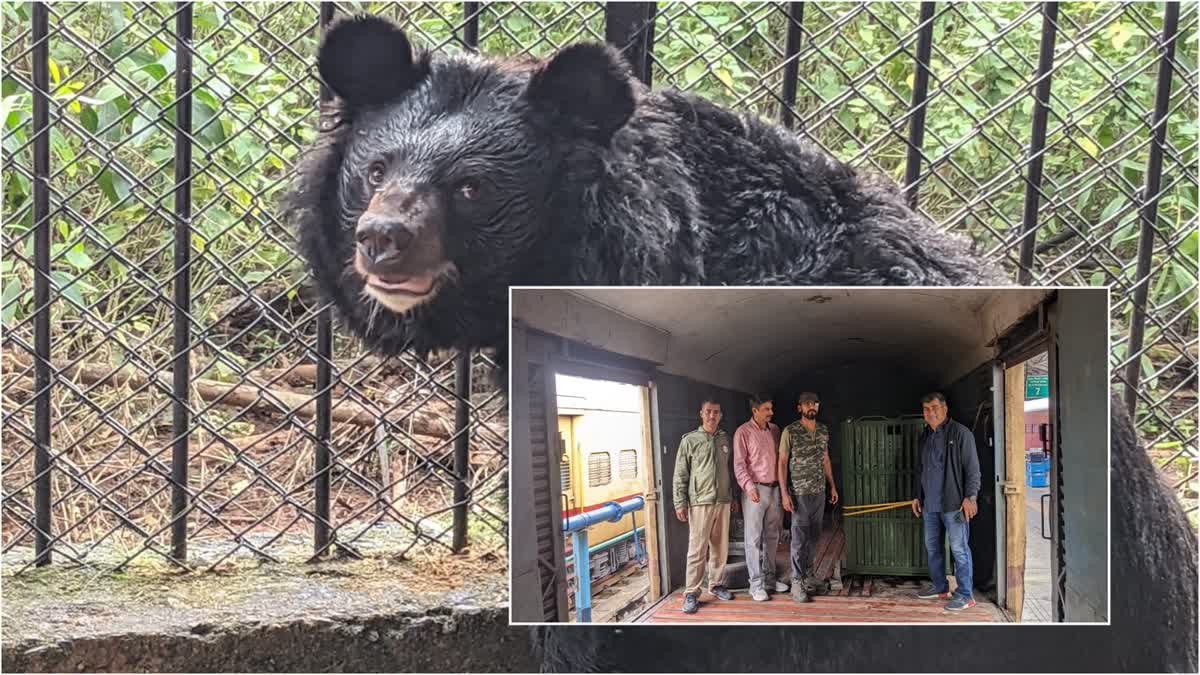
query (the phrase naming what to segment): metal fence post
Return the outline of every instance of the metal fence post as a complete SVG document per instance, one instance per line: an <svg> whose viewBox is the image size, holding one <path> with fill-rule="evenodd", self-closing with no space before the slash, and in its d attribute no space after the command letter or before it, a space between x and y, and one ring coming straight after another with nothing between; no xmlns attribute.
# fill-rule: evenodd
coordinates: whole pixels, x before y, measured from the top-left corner
<svg viewBox="0 0 1200 675"><path fill-rule="evenodd" d="M172 494L172 556L181 561L187 558L188 467L190 358L190 281L192 102L192 2L179 5L176 16L175 65L176 121L175 144L175 171L174 312L173 411Z"/></svg>
<svg viewBox="0 0 1200 675"><path fill-rule="evenodd" d="M635 76L649 87L651 83L651 73L654 25L656 14L656 2L609 2L604 5L605 23L605 40L622 51L634 71Z"/></svg>
<svg viewBox="0 0 1200 675"><path fill-rule="evenodd" d="M36 565L42 566L51 564L51 472L52 468L50 422L51 409L50 392L52 381L50 361L51 352L50 271L51 225L49 207L49 164L50 150L49 101L48 6L43 2L34 2L31 14L33 47L32 58L33 77L32 114L34 141L33 222L35 230L34 252L35 266L34 282L35 332L35 435L35 543Z"/></svg>
<svg viewBox="0 0 1200 675"><path fill-rule="evenodd" d="M455 367L456 396L455 407L455 437L453 511L453 523L452 548L455 553L461 552L468 545L468 505L469 443L470 439L469 430L471 411L471 350L463 350L456 356ZM476 2L463 2L464 19L463 42L469 50L476 51L478 47L478 14Z"/></svg>
<svg viewBox="0 0 1200 675"><path fill-rule="evenodd" d="M1167 2L1165 12L1152 126L1153 142L1150 147L1145 186L1143 193L1144 202L1140 213L1141 225L1129 340L1127 352L1125 403L1131 417L1135 416L1140 375L1140 353L1143 348L1148 294L1154 241L1154 226L1156 222L1161 183L1163 152L1166 143L1167 117L1173 73L1172 61L1174 56L1180 9L1179 2Z"/></svg>
<svg viewBox="0 0 1200 675"><path fill-rule="evenodd" d="M332 327L331 308L326 306L320 310L317 319L316 417L315 424L316 444L314 450L314 554L320 556L328 553L331 543L330 518L330 470L331 458L330 445L332 418L332 366ZM319 30L323 36L334 17L335 7L332 1L322 1L319 6ZM322 106L332 100L332 92L322 82L319 89L319 102Z"/></svg>
<svg viewBox="0 0 1200 675"><path fill-rule="evenodd" d="M1020 253L1019 285L1029 285L1032 281L1033 255L1037 237L1038 212L1043 174L1043 164L1051 88L1054 54L1057 32L1058 2L1047 2L1042 5L1043 20L1039 51L1036 89L1029 154L1030 162L1025 192Z"/></svg>
<svg viewBox="0 0 1200 675"><path fill-rule="evenodd" d="M794 109L797 94L798 62L798 56L802 37L803 15L804 2L788 2L788 23L785 48L780 117L782 123L788 130L793 129L796 117Z"/></svg>
<svg viewBox="0 0 1200 675"><path fill-rule="evenodd" d="M929 73L929 66L931 57L935 3L931 2L923 2L920 7L919 29L913 91L910 108L912 114L910 118L909 133L904 182L904 191L909 204L912 208L916 208L918 195L917 182L919 177L924 134Z"/></svg>
<svg viewBox="0 0 1200 675"><path fill-rule="evenodd" d="M471 350L462 350L456 358L455 368L456 374L455 436L453 538L452 548L454 552L461 552L468 544L468 502L469 444L470 438L469 429L471 409Z"/></svg>

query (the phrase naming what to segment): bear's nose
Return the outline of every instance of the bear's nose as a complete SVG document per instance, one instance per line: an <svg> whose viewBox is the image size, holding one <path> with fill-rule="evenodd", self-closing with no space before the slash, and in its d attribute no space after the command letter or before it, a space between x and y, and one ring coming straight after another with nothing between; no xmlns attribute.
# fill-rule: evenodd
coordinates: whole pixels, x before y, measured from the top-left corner
<svg viewBox="0 0 1200 675"><path fill-rule="evenodd" d="M374 265L403 255L414 238L413 234L400 219L372 213L367 213L360 218L356 231L357 248L361 255Z"/></svg>

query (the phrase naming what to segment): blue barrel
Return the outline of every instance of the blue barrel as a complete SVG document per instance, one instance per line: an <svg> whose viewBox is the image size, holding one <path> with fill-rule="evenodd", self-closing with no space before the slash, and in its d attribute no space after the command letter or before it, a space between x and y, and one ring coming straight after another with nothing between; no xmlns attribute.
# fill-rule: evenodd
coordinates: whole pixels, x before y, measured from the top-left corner
<svg viewBox="0 0 1200 675"><path fill-rule="evenodd" d="M1050 461L1046 453L1040 452L1027 453L1026 460L1026 482L1029 487L1039 488L1044 487L1048 487L1048 476L1050 468Z"/></svg>

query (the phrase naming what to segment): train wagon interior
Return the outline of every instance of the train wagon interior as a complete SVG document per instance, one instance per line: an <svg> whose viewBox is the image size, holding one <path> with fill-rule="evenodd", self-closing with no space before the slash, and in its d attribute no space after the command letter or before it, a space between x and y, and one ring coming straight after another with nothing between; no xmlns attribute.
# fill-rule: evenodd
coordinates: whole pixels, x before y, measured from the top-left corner
<svg viewBox="0 0 1200 675"><path fill-rule="evenodd" d="M1102 289L513 289L513 398L556 401L557 510L544 520L564 523L555 534L564 555L565 580L548 573L534 576L542 603L524 614L515 584L513 621L580 621L578 576L572 517L608 506L603 519L590 525L592 622L686 623L1107 621L1107 528L1107 508L1107 293ZM722 428L730 434L750 417L749 394L770 393L780 429L798 418L797 395L812 390L822 397L818 420L830 427L830 457L841 503L827 504L815 569L828 585L814 603L799 605L782 593L763 603L749 599L741 513L733 514L725 579L736 598L721 602L704 592L696 614L681 613L689 526L675 518L671 483L680 436L698 427L700 401L712 395L722 403ZM917 584L929 578L919 519L906 507L847 517L846 507L912 500L914 441L922 427L920 397L934 390L946 394L951 417L973 430L982 474L978 513L970 527L977 606L960 616L914 598ZM627 387L627 404L585 402L588 382ZM621 571L640 585L620 609L598 609L622 582L606 581ZM514 524L525 481L514 456ZM518 578L525 560L514 532L513 573ZM780 570L790 569L786 535L776 555ZM514 425L520 424L521 401L514 401ZM602 440L581 444L585 432ZM559 615L555 594L569 610ZM592 432L582 420L595 416Z"/></svg>

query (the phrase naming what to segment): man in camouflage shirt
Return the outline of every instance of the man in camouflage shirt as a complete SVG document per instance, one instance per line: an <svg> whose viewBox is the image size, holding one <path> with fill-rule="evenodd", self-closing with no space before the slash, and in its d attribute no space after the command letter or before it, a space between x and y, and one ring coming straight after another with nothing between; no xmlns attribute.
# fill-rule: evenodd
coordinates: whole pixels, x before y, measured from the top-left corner
<svg viewBox="0 0 1200 675"><path fill-rule="evenodd" d="M783 429L778 456L778 480L789 489L782 490L783 509L791 514L791 533L790 554L792 569L792 596L798 602L811 602L809 594L816 589L818 580L814 579L814 556L822 527L826 481L830 487L830 503L837 504L838 494L834 484L828 451L829 431L826 425L816 420L820 400L815 393L805 392L800 395L798 408L801 418Z"/></svg>
<svg viewBox="0 0 1200 675"><path fill-rule="evenodd" d="M724 585L724 571L727 558L732 495L731 484L731 444L725 432L718 428L722 413L719 403L707 398L702 404L700 415L702 424L698 429L683 435L677 452L673 488L673 496L677 518L689 526L684 612L690 614L697 610L706 559L708 564L709 591L720 600L731 600L734 596Z"/></svg>

